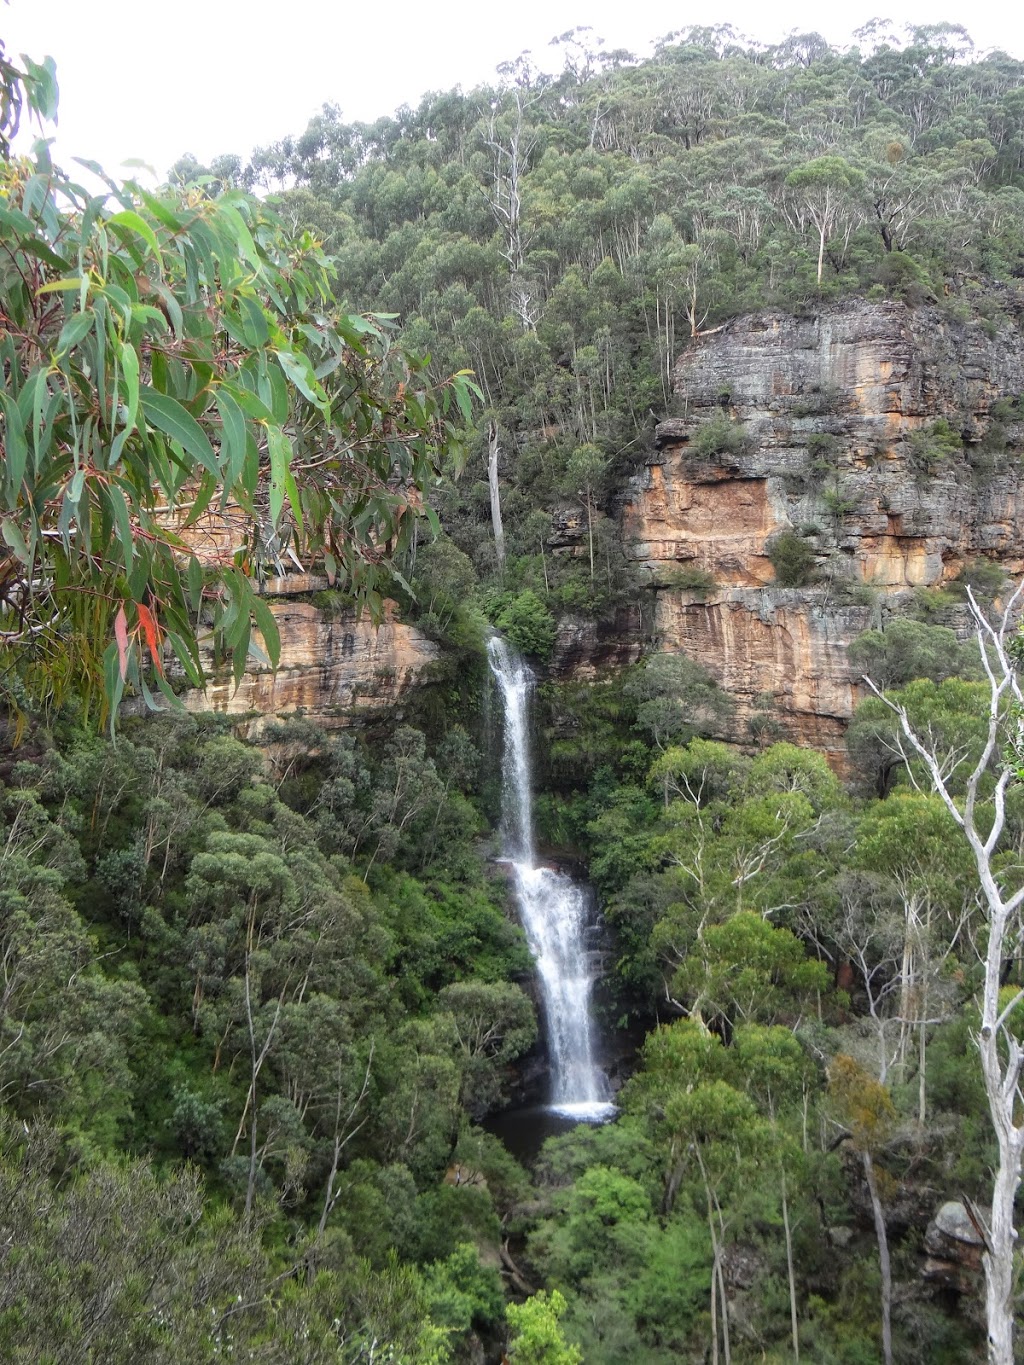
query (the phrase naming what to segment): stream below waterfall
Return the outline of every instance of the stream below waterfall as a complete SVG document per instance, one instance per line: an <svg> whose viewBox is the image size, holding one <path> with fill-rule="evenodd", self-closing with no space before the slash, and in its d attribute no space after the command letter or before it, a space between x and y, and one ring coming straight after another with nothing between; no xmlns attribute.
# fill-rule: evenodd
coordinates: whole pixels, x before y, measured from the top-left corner
<svg viewBox="0 0 1024 1365"><path fill-rule="evenodd" d="M587 889L562 872L538 864L532 822L532 776L529 748L529 705L534 679L527 665L503 639L493 636L488 643L489 662L503 701L502 828L506 861L511 867L517 904L536 968L541 999L542 1026L550 1064L550 1086L546 1104L495 1116L494 1129L508 1129L509 1146L523 1150L527 1131L516 1136L512 1129L525 1126L531 1136L546 1136L580 1122L603 1123L615 1113L606 1077L598 1061L591 1006L596 973L591 942L594 928Z"/></svg>

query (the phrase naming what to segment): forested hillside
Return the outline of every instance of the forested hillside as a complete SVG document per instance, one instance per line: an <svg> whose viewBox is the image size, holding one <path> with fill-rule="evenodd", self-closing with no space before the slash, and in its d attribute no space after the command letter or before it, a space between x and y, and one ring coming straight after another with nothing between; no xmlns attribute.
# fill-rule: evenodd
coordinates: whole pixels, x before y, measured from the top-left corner
<svg viewBox="0 0 1024 1365"><path fill-rule="evenodd" d="M964 30L941 24L901 39L881 24L859 34L861 47L838 53L812 33L767 49L738 42L728 28L692 29L664 41L653 60L635 64L622 52L605 53L596 34L577 29L544 52L512 61L495 87L437 94L370 125L344 123L339 108L325 108L303 132L242 162L227 157L212 169L218 177L275 190L288 185L287 211L315 229L339 258L344 299L399 315L405 339L442 375L470 366L486 395L474 457L457 485L445 487L440 504L446 531L482 583L511 595L531 591L549 610L604 614L633 589L617 535L598 521L586 564L550 553L569 508L586 522L646 455L655 423L681 409L670 384L674 361L689 339L739 314L769 307L796 312L848 294L942 305L952 318L1018 316L1024 253L1024 64L999 52L975 58ZM488 437L497 455L508 563L498 585L485 477ZM461 593L455 555L434 548L426 603L433 601L442 564Z"/></svg>
<svg viewBox="0 0 1024 1365"><path fill-rule="evenodd" d="M157 195L130 184L92 197L55 172L44 149L18 159L6 143L18 102L47 113L52 71L3 65L3 463L0 595L4 744L0 756L0 1357L19 1362L325 1361L348 1365L598 1365L811 1360L827 1365L984 1360L1009 1365L1018 1261L1010 1226L1021 1164L1023 765L1014 609L1001 567L984 559L881 610L871 588L850 659L880 690L863 688L841 763L782 740L776 697L759 697L735 743L735 700L699 659L651 638L651 592L621 515L626 483L670 436L706 464L751 454L728 391L694 430L672 378L678 355L757 309L811 317L850 298L928 308L934 326L1020 333L1024 298L1024 63L997 52L975 58L964 30L943 24L899 38L877 24L844 53L810 34L755 48L721 27L672 35L643 63L578 29L553 45L548 76L524 53L492 88L441 93L368 126L326 108L300 137L204 168L185 156ZM576 1127L518 1161L498 1136L502 1111L543 1100L546 1057L535 977L498 841L500 722L483 646L496 627L535 667L536 834L550 858L586 872L603 926L598 1022L616 1088L614 1122ZM183 712L175 694L278 662L280 631L264 587L298 567L303 609L334 620L393 608L439 645L438 659L381 714L261 717L252 743L234 715ZM976 462L946 418L921 417L915 479L960 460L965 482L995 480L1020 451L1021 396L1005 392L987 408ZM552 651L580 619L615 636L621 614L640 624L602 667L560 668ZM837 545L844 515L837 437L813 430L805 441ZM779 588L810 583L821 528L776 542ZM197 551L195 529L208 509L245 518L244 544ZM796 421L835 415L843 394L787 393ZM671 586L701 603L715 583L681 563Z"/></svg>

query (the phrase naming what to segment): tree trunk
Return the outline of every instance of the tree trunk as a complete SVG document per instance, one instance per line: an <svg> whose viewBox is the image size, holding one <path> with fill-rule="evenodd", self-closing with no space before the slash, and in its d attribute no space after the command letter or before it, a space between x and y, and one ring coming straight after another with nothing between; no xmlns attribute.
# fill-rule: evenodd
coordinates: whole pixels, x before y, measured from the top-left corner
<svg viewBox="0 0 1024 1365"><path fill-rule="evenodd" d="M490 495L491 516L497 561L500 573L504 574L505 558L505 543L500 504L500 492L498 480L498 462L499 452L497 423L493 420L489 423L488 434L488 480Z"/></svg>
<svg viewBox="0 0 1024 1365"><path fill-rule="evenodd" d="M899 1054L900 1077L901 1081L906 1080L907 1050L912 1024L913 1005L915 994L915 957L912 940L916 934L916 909L911 900L905 905L904 938L902 959L900 971L900 1029Z"/></svg>
<svg viewBox="0 0 1024 1365"><path fill-rule="evenodd" d="M993 1184L991 1223L983 1260L986 1282L986 1308L989 1365L1014 1365L1014 1267L1018 1236L1014 1223L1015 1196L1020 1183L1023 1130L1015 1125L1012 1118L1012 1097L1008 1104L1002 1103L1002 1068L996 1044L997 1032L983 1020L980 1042L982 1064L998 1145L999 1159ZM1009 1049L1018 1054L1009 1058L1009 1069L1016 1071L1020 1064L1020 1046L1010 1037L1008 1041ZM990 948L987 975L993 966Z"/></svg>
<svg viewBox="0 0 1024 1365"><path fill-rule="evenodd" d="M892 253L893 249L893 241L891 233L887 224L882 217L881 213L876 209L876 214L878 218L881 237L887 253Z"/></svg>
<svg viewBox="0 0 1024 1365"><path fill-rule="evenodd" d="M999 1158L993 1182L991 1223L983 1265L985 1270L989 1365L1014 1365L1014 1266L1018 1236L1014 1223L1015 1197L1020 1184L1024 1128L1013 1122L1024 1054L1016 1038L1005 1026L1009 1008L1001 1008L1000 993L1006 942L1019 900L1019 892L1005 902L991 869L991 848L995 843L994 833L984 843L972 823L965 830L974 853L980 880L990 912L981 1026L978 1041L985 1088L997 1142ZM997 820L1001 824L1002 804L997 786ZM1008 781L1004 769L999 786Z"/></svg>
<svg viewBox="0 0 1024 1365"><path fill-rule="evenodd" d="M713 1195L704 1164L698 1149L697 1156L706 1195L709 1231L713 1250L713 1260L711 1290L711 1305L713 1348L713 1365L717 1365L719 1357L716 1305L716 1289L720 1296L722 1315L722 1331L725 1365L731 1365L731 1348L728 1318L728 1305L725 1288L723 1265L725 1227L717 1197ZM715 1226L716 1211L720 1222L721 1239L716 1235Z"/></svg>
<svg viewBox="0 0 1024 1365"><path fill-rule="evenodd" d="M718 1280L721 1297L722 1317L723 1345L725 1365L731 1365L731 1353L730 1334L728 1316L728 1304L725 1286L722 1251L720 1247L718 1262Z"/></svg>
<svg viewBox="0 0 1024 1365"><path fill-rule="evenodd" d="M988 1328L988 1365L1013 1365L1014 1285L1013 1265L1017 1236L1013 1223L1013 1202L1019 1179L1019 1153L1016 1169L1011 1161L1003 1157L1001 1144L1000 1161L994 1184L991 1227L988 1240L990 1248L983 1257L986 1280L986 1316Z"/></svg>
<svg viewBox="0 0 1024 1365"><path fill-rule="evenodd" d="M794 1361L799 1363L799 1334L793 1254L792 1236L789 1218L785 1176L784 1172L780 1172L781 1180L782 1209L785 1240L790 1303L792 1337Z"/></svg>
<svg viewBox="0 0 1024 1365"><path fill-rule="evenodd" d="M891 1312L892 1287L890 1259L883 1211L878 1193L872 1157L869 1151L863 1151L862 1160L870 1197L879 1252L881 1278L882 1334L883 1358L886 1365L892 1365Z"/></svg>
<svg viewBox="0 0 1024 1365"><path fill-rule="evenodd" d="M246 1101L247 1108L251 1099L250 1138L250 1153L244 1212L244 1222L247 1229L251 1219L257 1172L257 1083L260 1067L256 1047L256 1039L252 1007L250 969L250 960L252 948L252 918L250 924L246 951L245 972L245 990L246 1012L250 1050L251 1074L250 1087Z"/></svg>
<svg viewBox="0 0 1024 1365"><path fill-rule="evenodd" d="M707 1200L707 1211L708 1225L713 1254L711 1285L711 1297L712 1365L719 1365L719 1349L717 1309L720 1278L719 1273L721 1252L715 1229L713 1204L710 1189L702 1162L700 1162ZM727 1310L723 1295L723 1312Z"/></svg>

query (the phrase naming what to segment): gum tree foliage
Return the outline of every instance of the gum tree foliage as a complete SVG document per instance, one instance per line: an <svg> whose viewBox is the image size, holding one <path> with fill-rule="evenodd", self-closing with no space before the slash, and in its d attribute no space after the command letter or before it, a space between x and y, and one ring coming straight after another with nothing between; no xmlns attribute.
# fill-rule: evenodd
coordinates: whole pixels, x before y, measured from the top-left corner
<svg viewBox="0 0 1024 1365"><path fill-rule="evenodd" d="M0 399L3 469L0 481L0 628L5 643L19 646L5 674L6 692L17 703L51 703L80 692L89 711L113 712L129 682L152 703L155 687L171 696L163 659L172 654L193 686L203 682L199 635L211 626L216 649L230 651L237 681L251 649L278 661L279 631L256 586L263 575L291 563L323 562L331 581L376 614L396 555L409 539L437 464L469 413L473 384L465 372L437 385L393 342L388 319L339 314L332 303L333 265L310 232L292 232L267 206L235 189L213 196L195 185L149 193L132 182L92 194L52 164L45 140L15 159L7 146L23 107L41 121L56 116L57 94L52 63L19 70L5 60L0 68L0 143L7 154L0 170L0 302L6 322L0 348L6 381Z"/></svg>
<svg viewBox="0 0 1024 1365"><path fill-rule="evenodd" d="M280 799L256 750L231 736L224 718L179 712L124 719L116 744L82 729L51 743L34 733L0 777L0 1240L20 1249L0 1288L0 1359L214 1360L227 1350L270 1361L315 1360L416 1362L467 1359L473 1333L501 1334L501 1280L458 1243L497 1246L500 1222L526 1179L494 1138L471 1125L460 1092L481 1112L501 1094L509 1064L534 1035L533 1006L508 977L525 971L525 949L476 869L475 826L447 817L480 760L457 728L436 749L442 780L409 734L401 736L401 755L416 755L432 804L402 834L401 858L422 866L422 882L377 858L368 883L359 875L375 852L376 832L355 864L336 849L380 789L394 790L398 754L366 752L351 764L351 736L329 738L301 720L277 726L274 777L308 814ZM453 1160L481 1176L458 1190L441 1182ZM331 788L332 818L321 822L315 780ZM124 912L128 868L132 898L130 926ZM203 1197L200 1168L216 1191ZM311 768L296 775L299 751Z"/></svg>
<svg viewBox="0 0 1024 1365"><path fill-rule="evenodd" d="M791 171L786 180L786 187L791 190L797 205L797 222L805 212L818 234L817 283L821 284L826 246L845 219L856 219L855 197L864 180L864 174L839 156L829 155L817 158Z"/></svg>
<svg viewBox="0 0 1024 1365"><path fill-rule="evenodd" d="M507 1316L513 1335L509 1345L508 1358L517 1365L580 1365L582 1355L578 1348L565 1342L558 1321L565 1314L566 1304L563 1296L555 1289L549 1296L543 1289L521 1305L508 1305Z"/></svg>
<svg viewBox="0 0 1024 1365"><path fill-rule="evenodd" d="M866 631L851 642L849 653L851 662L883 689L903 686L916 679L928 679L938 684L951 676L970 678L977 674L976 657L961 644L952 630L907 618L898 618L887 623L884 629Z"/></svg>
<svg viewBox="0 0 1024 1365"><path fill-rule="evenodd" d="M445 532L472 563L483 594L534 592L551 612L607 620L637 583L608 550L612 491L646 457L655 423L683 410L671 382L679 352L736 316L766 308L795 311L853 294L933 304L960 321L976 307L992 330L1012 326L1021 275L1024 150L1020 132L1024 64L1000 52L976 57L935 30L877 34L839 53L813 33L767 48L699 25L667 36L645 62L621 53L579 61L558 43L535 59L562 74L543 74L530 59L508 64L493 87L430 93L419 106L367 124L343 122L336 107L322 110L303 133L258 152L242 173L242 182L297 186L286 194L287 211L339 243L339 293L400 315L410 346L431 354L438 375L472 365L486 397L474 443L478 478L449 481L443 494ZM771 547L780 584L801 587L815 577L815 542L790 534ZM689 449L728 455L744 440L722 391L723 414L696 430ZM903 453L922 467L959 467L973 455L930 430ZM499 496L507 554L502 570L490 527L493 498ZM588 524L565 536L565 500L585 506ZM208 167L218 180L235 172L223 157ZM830 515L843 498L829 481ZM824 416L826 394L811 404Z"/></svg>
<svg viewBox="0 0 1024 1365"><path fill-rule="evenodd" d="M652 655L628 680L623 690L637 702L637 728L649 734L659 751L690 739L694 734L706 736L727 725L734 704L708 672L683 652L673 654L661 653Z"/></svg>

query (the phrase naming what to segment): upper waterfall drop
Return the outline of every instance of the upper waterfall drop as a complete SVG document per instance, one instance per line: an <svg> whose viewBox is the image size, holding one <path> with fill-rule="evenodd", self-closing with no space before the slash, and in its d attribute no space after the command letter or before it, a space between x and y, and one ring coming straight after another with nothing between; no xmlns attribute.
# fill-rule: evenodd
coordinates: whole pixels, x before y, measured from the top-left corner
<svg viewBox="0 0 1024 1365"><path fill-rule="evenodd" d="M609 1100L607 1081L595 1059L590 1004L595 975L587 942L588 918L586 892L568 877L549 868L537 866L533 837L531 768L529 754L529 699L534 679L527 665L502 638L493 635L487 645L490 666L504 703L503 790L503 831L507 856L513 868L517 898L526 935L537 966L551 1065L551 1108L559 1114L597 1123L616 1112Z"/></svg>

